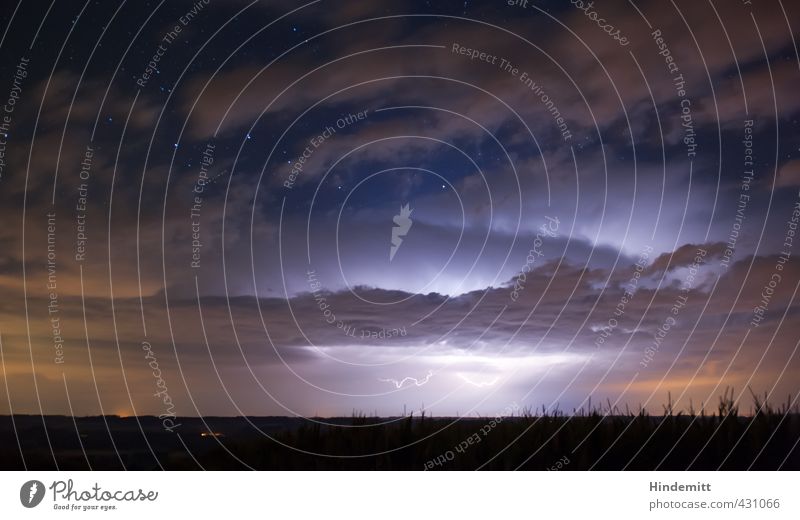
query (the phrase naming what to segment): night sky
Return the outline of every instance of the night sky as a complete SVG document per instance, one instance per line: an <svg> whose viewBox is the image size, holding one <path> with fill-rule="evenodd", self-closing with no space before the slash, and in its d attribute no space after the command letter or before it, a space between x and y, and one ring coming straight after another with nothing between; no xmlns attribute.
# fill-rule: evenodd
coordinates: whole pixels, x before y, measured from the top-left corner
<svg viewBox="0 0 800 520"><path fill-rule="evenodd" d="M0 414L290 415L327 417L362 412L392 417L411 409L439 415L497 414L513 404L570 411L597 401L661 411L669 392L677 408L715 403L728 386L741 396L748 387L781 403L800 392L798 288L800 284L800 57L797 50L800 4L782 1L458 1L291 1L47 2L3 2L0 47L0 320L1 358Z"/></svg>

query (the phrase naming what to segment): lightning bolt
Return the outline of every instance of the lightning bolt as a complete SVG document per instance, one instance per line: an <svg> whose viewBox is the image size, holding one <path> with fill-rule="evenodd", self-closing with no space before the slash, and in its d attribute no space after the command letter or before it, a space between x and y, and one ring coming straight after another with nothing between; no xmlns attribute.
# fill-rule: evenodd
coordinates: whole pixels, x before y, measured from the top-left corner
<svg viewBox="0 0 800 520"><path fill-rule="evenodd" d="M384 382L391 383L398 389L402 388L405 384L405 383L410 381L412 384L418 387L426 384L433 375L433 371L429 370L427 375L424 379L420 380L416 378L410 377L406 377L399 381L392 379L379 379L379 381Z"/></svg>
<svg viewBox="0 0 800 520"><path fill-rule="evenodd" d="M403 241L402 237L407 235L413 223L410 216L413 211L408 204L400 207L400 213L393 217L394 226L392 229L392 234L390 252L389 258L391 262Z"/></svg>
<svg viewBox="0 0 800 520"><path fill-rule="evenodd" d="M29 504L32 503L33 498L36 494L38 487L36 482L35 482L31 484L31 487L29 493Z"/></svg>
<svg viewBox="0 0 800 520"><path fill-rule="evenodd" d="M478 382L472 381L467 375L460 373L457 376L467 383L473 386L480 388L484 387L493 386L499 379L499 377L495 377L489 381L484 381Z"/></svg>

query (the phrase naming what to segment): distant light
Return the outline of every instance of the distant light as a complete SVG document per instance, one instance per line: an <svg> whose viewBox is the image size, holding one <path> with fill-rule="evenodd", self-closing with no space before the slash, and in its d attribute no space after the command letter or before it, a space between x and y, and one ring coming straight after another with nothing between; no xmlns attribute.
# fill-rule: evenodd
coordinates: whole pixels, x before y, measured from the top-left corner
<svg viewBox="0 0 800 520"><path fill-rule="evenodd" d="M494 378L481 381L475 381L463 373L458 373L457 376L467 383L478 388L494 386L499 379L496 375Z"/></svg>

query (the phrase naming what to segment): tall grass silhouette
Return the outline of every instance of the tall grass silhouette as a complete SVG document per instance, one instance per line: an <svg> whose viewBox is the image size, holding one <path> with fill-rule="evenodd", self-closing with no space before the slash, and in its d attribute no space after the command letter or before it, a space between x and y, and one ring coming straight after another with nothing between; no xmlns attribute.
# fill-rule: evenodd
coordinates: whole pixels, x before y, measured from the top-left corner
<svg viewBox="0 0 800 520"><path fill-rule="evenodd" d="M350 417L304 419L297 417L180 417L181 427L174 432L165 431L157 417L128 417L0 416L0 466L4 469L129 469L228 470L252 468L266 470L579 470L800 470L800 410L791 396L776 406L766 396L749 391L750 409L740 410L743 401L727 388L716 403L677 409L670 393L656 415L639 406L634 410L607 402L565 412L555 409L512 406L513 414L495 417L432 417L424 411L399 417L381 417L354 410Z"/></svg>
<svg viewBox="0 0 800 520"><path fill-rule="evenodd" d="M308 423L275 436L277 441L295 449L290 449L268 440L244 443L232 442L225 447L257 469L452 470L548 470L564 456L571 461L564 470L686 470L800 469L800 459L796 449L800 435L800 411L791 398L776 407L751 391L753 405L749 414L742 415L732 389L727 388L710 414L703 405L697 412L692 404L685 410L676 410L670 395L661 415L650 415L641 405L636 411L622 410L610 403L578 409L569 415L557 410L524 408L515 415L501 418L493 428L486 428L492 419L409 416L389 423L384 419L355 412L346 425L336 426ZM221 450L213 450L200 462L216 468L236 468L235 460ZM480 440L465 446L464 441L478 434Z"/></svg>

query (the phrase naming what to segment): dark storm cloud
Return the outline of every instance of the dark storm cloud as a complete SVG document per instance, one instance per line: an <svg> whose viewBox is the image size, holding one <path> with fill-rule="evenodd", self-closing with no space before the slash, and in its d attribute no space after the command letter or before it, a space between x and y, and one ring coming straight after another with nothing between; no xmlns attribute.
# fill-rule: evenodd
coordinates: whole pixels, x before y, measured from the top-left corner
<svg viewBox="0 0 800 520"><path fill-rule="evenodd" d="M558 101L573 120L591 129L595 120L604 128L625 117L620 100L628 107L650 102L650 93L632 61L619 59L619 44L594 28L577 9L558 14L570 32L545 17L528 18L524 9L510 9L507 14L512 17L499 29L478 19L442 28L432 24L398 40L393 45L443 45L443 52L423 51L424 59L409 58L396 62L379 50L373 52L349 29L342 29L335 37L320 36L337 58L357 51L360 55L330 64L274 101L279 92L317 67L297 66L292 54L266 69L253 66L224 70L215 77L202 97L197 98L198 87L185 90L186 111L193 106L196 131L206 132L218 124L225 113L225 126L242 126L272 103L270 110L274 114L290 107L303 108L342 89L378 78L426 74L472 81L527 115L538 112L529 92L495 66L453 54L449 49L454 42L504 57L536 73L534 78L550 92L558 93ZM681 6L681 14L693 22L688 26L669 3L653 3L640 8L671 42L675 61L680 64L692 99L703 114L698 114L699 125L738 124L744 115L739 75L730 75L740 63L751 117L774 117L773 92L788 114L797 110L788 82L796 67L791 62L772 65L772 81L763 58L792 44L788 31L761 31L764 47L750 16L739 16L737 9L724 9L720 15L727 33L736 35L734 53L724 46L725 36L715 10L696 4ZM634 44L626 48L652 77L648 85L665 116L665 124L681 113L675 102L675 89L651 34L637 12L622 5L606 7L607 18L626 30ZM494 121L498 106L487 98L475 105L474 96L453 98L452 89L432 89L391 82L375 82L356 91L350 90L329 99L327 103L344 106L356 99L365 104L375 99L424 99L435 107L463 101L471 103L469 114L478 121ZM755 21L766 28L786 25L779 9L763 9ZM525 35L531 28L554 36L539 43L541 52L516 35ZM390 29L408 22L391 19L375 23ZM300 60L309 57L309 48L300 45L295 53ZM702 53L701 60L692 42L696 37ZM193 80L204 85L207 76ZM580 81L564 74L578 74Z"/></svg>

